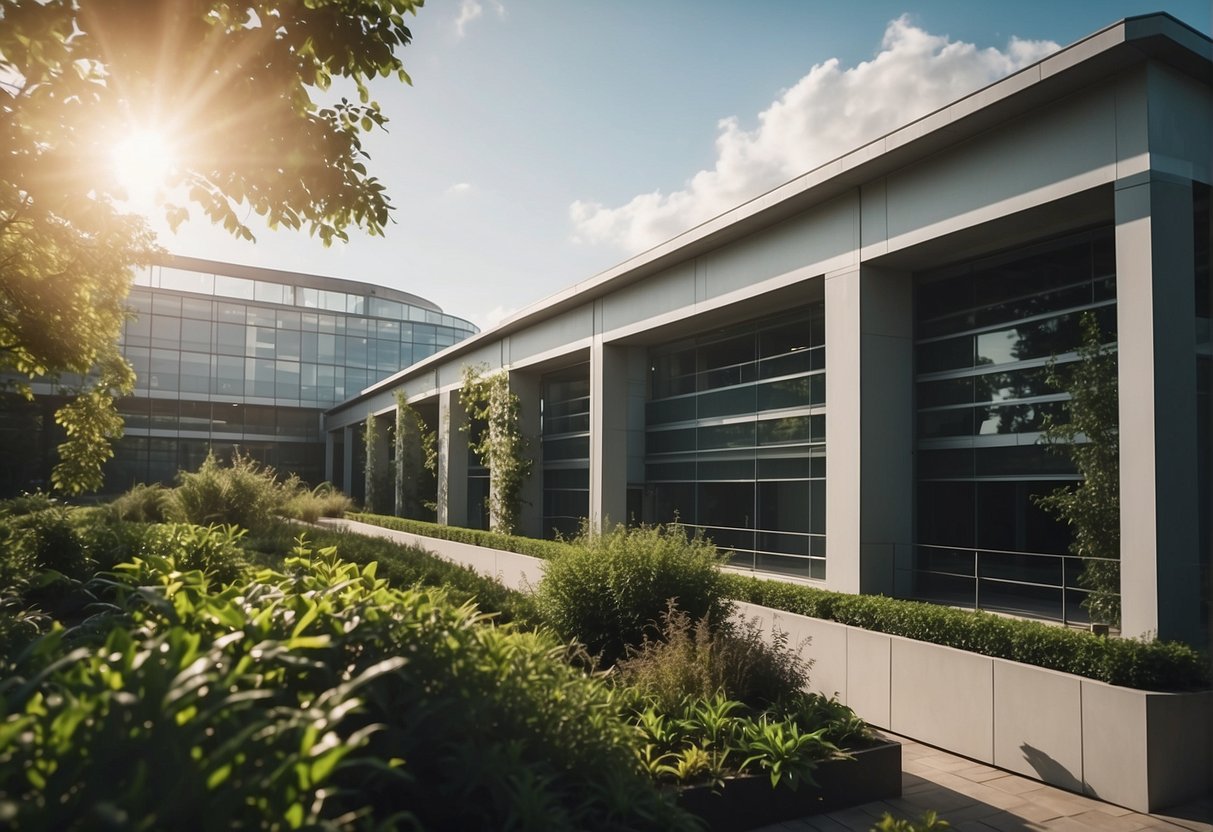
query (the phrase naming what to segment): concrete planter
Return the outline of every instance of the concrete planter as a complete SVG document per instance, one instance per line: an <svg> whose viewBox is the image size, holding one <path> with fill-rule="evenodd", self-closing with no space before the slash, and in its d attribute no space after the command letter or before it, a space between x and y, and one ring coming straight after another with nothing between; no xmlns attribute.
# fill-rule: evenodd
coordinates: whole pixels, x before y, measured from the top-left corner
<svg viewBox="0 0 1213 832"><path fill-rule="evenodd" d="M898 797L901 793L901 745L895 742L885 742L876 746L852 752L854 760L828 760L820 763L814 772L815 786L803 785L795 791L785 787L772 788L766 775L746 775L727 779L723 788L718 791L707 785L689 787L680 791L677 800L681 807L701 818L710 832L737 832L874 801Z"/></svg>
<svg viewBox="0 0 1213 832"><path fill-rule="evenodd" d="M1118 687L1069 674L901 637L877 633L745 603L739 613L791 633L793 644L805 635L813 638L807 654L815 659L811 686L825 694L835 694L871 724L964 756L1140 812L1152 812L1213 792L1213 692L1162 693ZM826 649L816 649L819 633Z"/></svg>

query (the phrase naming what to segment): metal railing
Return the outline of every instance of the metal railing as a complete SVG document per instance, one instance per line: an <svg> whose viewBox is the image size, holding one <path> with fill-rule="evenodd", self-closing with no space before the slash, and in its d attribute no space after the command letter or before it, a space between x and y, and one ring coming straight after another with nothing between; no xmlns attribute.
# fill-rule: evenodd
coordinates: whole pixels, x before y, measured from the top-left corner
<svg viewBox="0 0 1213 832"><path fill-rule="evenodd" d="M1114 559L1084 558L1073 555L916 544L910 546L908 573L911 579L909 595L925 600L1059 622L1065 624L1085 624L1090 621L1080 604L1092 591L1078 584L1079 575L1088 561L1119 563ZM922 560L936 560L927 568L921 567Z"/></svg>

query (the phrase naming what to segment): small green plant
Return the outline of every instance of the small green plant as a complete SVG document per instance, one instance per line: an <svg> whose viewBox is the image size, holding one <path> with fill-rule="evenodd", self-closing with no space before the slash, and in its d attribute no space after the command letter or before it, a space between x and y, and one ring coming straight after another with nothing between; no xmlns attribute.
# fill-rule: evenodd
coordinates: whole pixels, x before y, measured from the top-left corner
<svg viewBox="0 0 1213 832"><path fill-rule="evenodd" d="M668 711L654 700L641 697L634 707L632 721L643 740L640 755L641 762L655 780L682 786L707 783L720 787L726 777L748 773L766 775L773 787L797 788L803 783L812 783L812 773L820 761L834 757L845 756L827 736L833 726L825 724L808 726L796 719L768 711L757 712L718 693L709 697L687 697L674 708Z"/></svg>
<svg viewBox="0 0 1213 832"><path fill-rule="evenodd" d="M915 820L894 818L890 813L885 813L877 824L871 827L871 832L942 832L951 828L950 824L945 820L939 818L934 810L927 810L919 819Z"/></svg>
<svg viewBox="0 0 1213 832"><path fill-rule="evenodd" d="M792 697L808 685L811 661L802 657L803 646L789 647L787 634L777 630L768 641L756 620L725 621L714 627L707 616L694 621L670 601L654 634L645 634L641 646L628 649L628 655L617 664L620 680L654 697L663 707L672 708L686 696L707 697L719 692L753 707L764 707Z"/></svg>
<svg viewBox="0 0 1213 832"><path fill-rule="evenodd" d="M723 592L724 583L718 550L703 538L689 537L681 526L625 528L621 526L605 533L584 531L567 551L551 560L536 591L536 605L543 619L565 638L576 639L609 666L644 643L646 631L661 620L672 598L691 620L725 621L732 609Z"/></svg>

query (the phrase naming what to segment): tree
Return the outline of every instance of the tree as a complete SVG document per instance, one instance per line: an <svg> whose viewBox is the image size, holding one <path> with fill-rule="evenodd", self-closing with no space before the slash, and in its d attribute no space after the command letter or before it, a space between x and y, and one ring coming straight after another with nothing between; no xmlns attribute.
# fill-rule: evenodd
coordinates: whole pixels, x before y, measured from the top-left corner
<svg viewBox="0 0 1213 832"><path fill-rule="evenodd" d="M1064 365L1049 361L1046 377L1050 385L1070 392L1070 400L1063 405L1061 418L1046 414L1041 441L1070 458L1083 479L1076 485L1066 486L1036 499L1039 505L1066 523L1072 531L1071 553L1084 559L1080 583L1091 591L1081 605L1087 609L1093 621L1120 626L1120 532L1117 356L1113 349L1105 345L1097 318L1088 311L1081 318L1082 342L1078 350L1079 361Z"/></svg>
<svg viewBox="0 0 1213 832"><path fill-rule="evenodd" d="M176 163L162 184L238 237L254 238L240 214L257 213L272 227L306 228L326 244L345 239L350 225L381 235L392 210L382 185L367 170L361 135L388 123L369 93L368 82L378 75L409 81L397 52L412 40L403 18L425 0L328 0L322 4L283 0L0 0L0 374L17 375L16 387L28 397L32 380L55 381L64 374L88 376L58 420L69 432L55 475L56 487L72 493L98 488L109 441L121 432L112 402L132 389L132 375L116 348L131 269L148 263L157 250L143 220L123 214L118 203L128 195L112 170L111 152L121 139L141 130L158 130L175 148ZM173 227L189 215L176 196L163 209ZM357 102L329 91L334 78L345 78Z"/></svg>

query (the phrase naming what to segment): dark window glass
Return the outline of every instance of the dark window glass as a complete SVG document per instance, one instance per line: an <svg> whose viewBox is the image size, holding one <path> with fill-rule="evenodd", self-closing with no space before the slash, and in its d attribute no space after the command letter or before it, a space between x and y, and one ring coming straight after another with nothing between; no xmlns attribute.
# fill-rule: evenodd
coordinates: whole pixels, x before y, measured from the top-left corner
<svg viewBox="0 0 1213 832"><path fill-rule="evenodd" d="M549 440L543 440L543 457L545 461L580 459L589 459L589 436L582 436L565 439Z"/></svg>
<svg viewBox="0 0 1213 832"><path fill-rule="evenodd" d="M743 423L729 424L698 428L697 440L699 450L723 448L750 448L755 446L755 422L745 422Z"/></svg>
<svg viewBox="0 0 1213 832"><path fill-rule="evenodd" d="M811 483L807 481L762 482L758 487L758 508L760 520L759 527L763 529L773 529L788 532L808 532L813 531L811 520L812 506ZM805 554L807 554L807 541L805 541ZM774 551L787 551L784 549L777 549Z"/></svg>
<svg viewBox="0 0 1213 832"><path fill-rule="evenodd" d="M652 431L646 432L646 453L653 454L682 452L695 450L696 444L696 433L695 428L689 429Z"/></svg>

